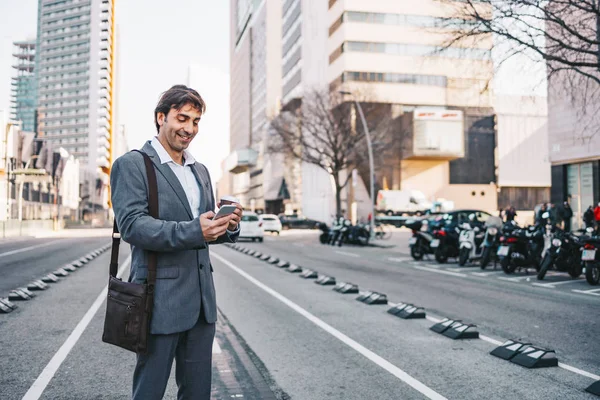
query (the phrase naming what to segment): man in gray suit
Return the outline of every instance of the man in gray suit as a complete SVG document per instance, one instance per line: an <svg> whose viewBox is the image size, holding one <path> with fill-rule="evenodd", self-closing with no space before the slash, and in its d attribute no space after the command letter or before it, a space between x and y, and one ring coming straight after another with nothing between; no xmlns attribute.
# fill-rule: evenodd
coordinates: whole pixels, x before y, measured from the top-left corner
<svg viewBox="0 0 600 400"><path fill-rule="evenodd" d="M176 379L178 387L178 399L210 399L212 348L215 333L216 311L215 293L208 244L237 241L242 210L240 204L233 214L213 221L215 204L209 173L204 165L198 163L186 149L198 132L198 124L205 109L205 103L196 91L178 84L163 94L155 110L155 124L159 135L144 145L142 151L149 155L156 169L159 205L159 220L149 216L148 187L143 156L137 152L129 152L115 161L111 172L112 205L122 238L131 245L132 260L129 280L140 283L147 279L147 250L157 252L157 276L150 336L147 355L138 355L133 378L133 400L163 399L174 358L176 362Z"/></svg>

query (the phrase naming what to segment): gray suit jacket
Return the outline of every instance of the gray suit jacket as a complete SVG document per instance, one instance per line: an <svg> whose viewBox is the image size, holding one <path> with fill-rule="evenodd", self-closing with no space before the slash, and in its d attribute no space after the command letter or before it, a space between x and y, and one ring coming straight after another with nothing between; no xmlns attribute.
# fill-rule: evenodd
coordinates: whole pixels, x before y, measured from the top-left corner
<svg viewBox="0 0 600 400"><path fill-rule="evenodd" d="M215 292L208 246L204 239L198 217L194 218L183 188L168 164L161 164L160 158L148 141L141 150L149 155L156 169L159 205L159 220L151 217L148 210L148 186L143 156L137 152L130 152L117 159L114 163L110 177L112 206L122 239L131 245L132 261L129 281L141 283L147 279L147 250L158 252L157 263L157 274L151 330L152 334L167 334L189 330L196 324L202 306L207 323L213 323L217 320ZM192 167L201 189L200 214L216 208L209 173L204 165L196 162ZM211 244L237 241L237 234L227 233Z"/></svg>

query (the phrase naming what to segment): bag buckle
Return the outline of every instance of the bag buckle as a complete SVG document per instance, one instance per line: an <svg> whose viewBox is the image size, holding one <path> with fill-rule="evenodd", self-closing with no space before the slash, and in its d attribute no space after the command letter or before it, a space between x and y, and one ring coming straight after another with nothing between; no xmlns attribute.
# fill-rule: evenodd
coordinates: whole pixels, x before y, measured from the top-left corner
<svg viewBox="0 0 600 400"><path fill-rule="evenodd" d="M112 238L115 239L119 239L121 238L121 234L117 232L115 232L112 234Z"/></svg>

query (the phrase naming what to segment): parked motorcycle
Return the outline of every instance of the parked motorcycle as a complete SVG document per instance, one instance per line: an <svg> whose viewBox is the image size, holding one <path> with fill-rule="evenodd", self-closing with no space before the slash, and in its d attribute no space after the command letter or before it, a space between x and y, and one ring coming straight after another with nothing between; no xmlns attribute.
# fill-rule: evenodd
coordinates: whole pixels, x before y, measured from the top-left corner
<svg viewBox="0 0 600 400"><path fill-rule="evenodd" d="M543 280L548 270L552 268L562 272L568 272L570 276L574 279L578 278L581 274L583 269L582 262L581 242L579 238L571 233L556 229L551 240L551 245L544 255L537 277L538 280Z"/></svg>
<svg viewBox="0 0 600 400"><path fill-rule="evenodd" d="M532 226L524 229L517 229L508 232L499 238L500 245L498 248L497 254L500 260L501 267L506 274L513 274L517 268L527 268L532 266L537 270L539 270L542 254L544 247L544 230L537 226Z"/></svg>
<svg viewBox="0 0 600 400"><path fill-rule="evenodd" d="M362 246L368 245L370 238L369 226L364 224L357 224L357 225L349 227L347 235L345 235L345 239L344 243L354 244Z"/></svg>
<svg viewBox="0 0 600 400"><path fill-rule="evenodd" d="M444 227L434 231L434 239L431 241L430 246L434 251L434 255L437 262L441 264L446 263L449 258L456 258L459 254L459 237L460 229L457 227Z"/></svg>
<svg viewBox="0 0 600 400"><path fill-rule="evenodd" d="M434 251L430 245L434 237L433 233L428 231L431 225L428 220L407 220L404 226L412 230L412 236L409 240L409 244L411 257L415 260L420 260L427 254L434 254Z"/></svg>
<svg viewBox="0 0 600 400"><path fill-rule="evenodd" d="M319 240L321 244L325 244L329 243L330 237L330 232L331 228L326 224L322 222L318 224L318 226L321 231L321 233L319 237Z"/></svg>
<svg viewBox="0 0 600 400"><path fill-rule="evenodd" d="M482 246L485 236L485 231L477 223L463 223L461 227L462 228L459 235L459 249L458 264L463 267L467 262L471 262L482 257Z"/></svg>
<svg viewBox="0 0 600 400"><path fill-rule="evenodd" d="M498 260L497 251L499 243L499 239L503 224L502 223L502 219L498 217L490 217L485 225L486 229L482 245L480 264L481 269L485 269L493 259L495 268L496 262Z"/></svg>
<svg viewBox="0 0 600 400"><path fill-rule="evenodd" d="M582 239L583 247L581 258L585 265L586 273L586 279L589 284L595 286L600 284L600 250L600 237L590 237Z"/></svg>

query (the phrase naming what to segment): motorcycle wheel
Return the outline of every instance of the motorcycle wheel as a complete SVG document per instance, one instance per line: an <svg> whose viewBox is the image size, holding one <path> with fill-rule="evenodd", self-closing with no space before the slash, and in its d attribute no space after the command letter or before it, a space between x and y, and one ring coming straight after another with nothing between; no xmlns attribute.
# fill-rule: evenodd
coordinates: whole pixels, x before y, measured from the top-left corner
<svg viewBox="0 0 600 400"><path fill-rule="evenodd" d="M410 249L410 253L412 258L417 261L421 260L424 256L424 252L420 243L420 241L417 241Z"/></svg>
<svg viewBox="0 0 600 400"><path fill-rule="evenodd" d="M511 261L510 257L507 256L502 258L500 263L503 270L505 274L513 274L516 269L516 265L514 265Z"/></svg>
<svg viewBox="0 0 600 400"><path fill-rule="evenodd" d="M329 240L329 235L324 233L325 234L320 235L320 243L323 244L327 244Z"/></svg>
<svg viewBox="0 0 600 400"><path fill-rule="evenodd" d="M459 257L458 262L459 266L464 266L467 262L469 258L469 256L470 250L466 248L461 248L459 253Z"/></svg>
<svg viewBox="0 0 600 400"><path fill-rule="evenodd" d="M537 277L538 280L543 280L547 272L551 266L552 264L552 258L546 255L543 260L540 267Z"/></svg>
<svg viewBox="0 0 600 400"><path fill-rule="evenodd" d="M447 262L448 258L448 257L445 250L441 247L438 247L435 252L435 258L437 262L441 264L445 264Z"/></svg>
<svg viewBox="0 0 600 400"><path fill-rule="evenodd" d="M595 286L599 284L600 282L600 264L586 263L586 279L589 284Z"/></svg>
<svg viewBox="0 0 600 400"><path fill-rule="evenodd" d="M485 246L482 252L482 257L480 263L480 267L483 271L489 264L491 259L491 247L489 246Z"/></svg>
<svg viewBox="0 0 600 400"><path fill-rule="evenodd" d="M582 264L580 261L579 263L575 262L571 268L570 267L568 272L572 279L578 279L582 272Z"/></svg>

